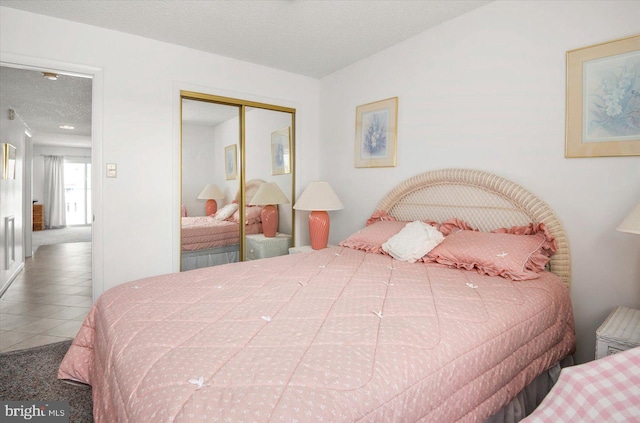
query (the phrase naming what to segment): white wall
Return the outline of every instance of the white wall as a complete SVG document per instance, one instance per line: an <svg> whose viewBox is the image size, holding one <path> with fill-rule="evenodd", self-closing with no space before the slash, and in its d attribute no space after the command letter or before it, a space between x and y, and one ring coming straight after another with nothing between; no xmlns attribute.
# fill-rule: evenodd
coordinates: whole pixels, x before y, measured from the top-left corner
<svg viewBox="0 0 640 423"><path fill-rule="evenodd" d="M23 211L22 192L24 180L23 173L23 168L25 149L25 135L26 125L17 113L14 120L9 120L9 106L0 98L0 161L4 160L2 148L3 143L8 143L15 147L16 159L15 179L2 179L3 166L0 162L0 293L4 291L10 282L24 265L23 239L22 235L23 225ZM13 217L13 237L5 231L5 221L6 217ZM14 242L10 246L10 255L7 262L7 251L5 244L7 237Z"/></svg>
<svg viewBox="0 0 640 423"><path fill-rule="evenodd" d="M182 204L186 206L190 216L206 216L206 200L197 199L197 197L207 184L218 184L218 187L222 188L215 179L216 164L222 160L219 155L217 158L214 149L214 127L184 122L182 129ZM225 204L223 200L218 200L219 208Z"/></svg>
<svg viewBox="0 0 640 423"><path fill-rule="evenodd" d="M640 306L640 237L616 232L615 227L640 200L640 157L565 159L564 154L565 107L565 52L569 50L634 34L639 32L640 2L529 2L499 1L480 8L333 74L321 80L321 176L330 182L345 205L344 211L332 212L331 242L336 243L361 227L384 195L402 180L428 170L453 167L482 169L511 179L538 195L554 209L567 230L572 254L573 275L571 292L577 327L578 345L577 358L581 361L593 359L596 329L615 305ZM358 105L395 96L399 97L398 159L396 168L354 169L355 110Z"/></svg>
<svg viewBox="0 0 640 423"><path fill-rule="evenodd" d="M257 101L296 108L298 119L300 180L303 185L317 176L318 167L313 158L318 156L319 81L314 79L122 33L2 7L0 11L0 60L30 64L46 62L59 69L84 67L95 69L93 122L94 164L98 177L93 180L98 205L93 230L94 250L94 295L99 295L103 290L133 279L179 270L179 187L180 89ZM118 178L105 178L106 163L117 163ZM54 49L50 40L56 40Z"/></svg>
<svg viewBox="0 0 640 423"><path fill-rule="evenodd" d="M214 129L214 137L216 162L217 166L214 167L215 173L215 180L219 187L225 195L225 205L234 201L239 190L240 182L240 150L239 146L240 140L240 135L239 118L233 118L217 125ZM236 165L237 175L235 179L226 179L226 165L225 148L235 144L236 146Z"/></svg>

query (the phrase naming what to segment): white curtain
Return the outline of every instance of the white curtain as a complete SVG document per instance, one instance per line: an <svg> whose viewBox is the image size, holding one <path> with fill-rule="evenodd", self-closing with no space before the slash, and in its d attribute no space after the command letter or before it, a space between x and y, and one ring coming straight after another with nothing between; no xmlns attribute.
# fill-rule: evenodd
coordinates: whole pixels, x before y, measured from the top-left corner
<svg viewBox="0 0 640 423"><path fill-rule="evenodd" d="M44 197L44 221L45 227L50 229L57 228L61 228L66 226L65 198L64 183L64 156L44 156L44 176L45 182Z"/></svg>

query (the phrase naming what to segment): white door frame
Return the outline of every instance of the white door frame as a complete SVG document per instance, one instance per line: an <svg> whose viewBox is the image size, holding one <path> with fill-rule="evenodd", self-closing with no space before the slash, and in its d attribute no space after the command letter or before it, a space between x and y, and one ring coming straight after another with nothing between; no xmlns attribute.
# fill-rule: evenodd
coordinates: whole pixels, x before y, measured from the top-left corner
<svg viewBox="0 0 640 423"><path fill-rule="evenodd" d="M103 118L103 72L102 68L52 60L43 58L13 54L0 51L0 65L13 67L57 72L63 74L92 77L92 146L91 151L92 173L92 209L93 213L92 230L92 277L93 299L94 303L104 289L104 263L103 226L103 204L102 200L103 186L102 174Z"/></svg>

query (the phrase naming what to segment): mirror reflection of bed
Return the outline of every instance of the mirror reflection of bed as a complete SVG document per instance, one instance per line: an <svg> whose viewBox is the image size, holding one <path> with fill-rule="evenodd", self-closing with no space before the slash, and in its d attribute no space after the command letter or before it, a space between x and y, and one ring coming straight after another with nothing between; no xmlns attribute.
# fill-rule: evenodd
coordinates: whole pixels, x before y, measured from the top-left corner
<svg viewBox="0 0 640 423"><path fill-rule="evenodd" d="M286 254L293 238L293 142L294 112L269 109L269 105L253 107L226 102L222 104L212 96L202 95L202 98L182 98L182 128L181 137L182 165L181 188L181 270L183 271L269 256ZM263 233L261 211L267 204L251 205L253 196L264 182L276 185L286 198L275 205L278 212L276 227L277 235L267 239ZM273 169L272 140L275 136L280 136L279 142L286 145L286 156L278 157L281 168ZM245 184L245 196L240 195L241 180ZM253 254L257 242L259 255ZM240 224L244 209L244 225ZM244 139L240 132L244 126ZM272 249L274 241L278 248ZM255 247L246 248L249 243ZM281 165L286 161L286 169Z"/></svg>
<svg viewBox="0 0 640 423"><path fill-rule="evenodd" d="M221 218L222 214L217 214L233 207L233 202L239 187L239 178L227 179L225 172L224 157L225 148L229 145L239 145L240 133L238 122L240 114L240 107L182 98L182 168L181 191L181 270L188 270L239 261L240 252L238 224ZM214 186L222 198L207 199L206 188ZM207 216L207 203L215 203L213 211L210 206ZM215 213L221 217L215 218Z"/></svg>

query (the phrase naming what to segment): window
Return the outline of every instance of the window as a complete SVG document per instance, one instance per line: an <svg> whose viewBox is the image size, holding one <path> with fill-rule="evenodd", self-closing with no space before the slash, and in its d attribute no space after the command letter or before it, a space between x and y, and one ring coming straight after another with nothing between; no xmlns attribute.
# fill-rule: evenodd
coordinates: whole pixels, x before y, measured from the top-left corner
<svg viewBox="0 0 640 423"><path fill-rule="evenodd" d="M92 212L91 205L91 167L90 158L86 157L65 157L64 172L66 220L67 225L86 225L91 223Z"/></svg>

